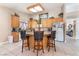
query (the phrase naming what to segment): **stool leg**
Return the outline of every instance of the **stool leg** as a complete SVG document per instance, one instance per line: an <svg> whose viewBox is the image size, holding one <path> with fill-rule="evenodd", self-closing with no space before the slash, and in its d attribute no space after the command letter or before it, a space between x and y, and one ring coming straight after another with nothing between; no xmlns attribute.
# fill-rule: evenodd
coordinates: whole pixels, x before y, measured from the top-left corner
<svg viewBox="0 0 79 59"><path fill-rule="evenodd" d="M29 41L29 37L27 37L27 42L28 48L30 51Z"/></svg>
<svg viewBox="0 0 79 59"><path fill-rule="evenodd" d="M47 48L49 44L49 37L47 37Z"/></svg>
<svg viewBox="0 0 79 59"><path fill-rule="evenodd" d="M37 57L38 55L38 48L37 50Z"/></svg>
<svg viewBox="0 0 79 59"><path fill-rule="evenodd" d="M43 41L42 39L42 52L44 53Z"/></svg>
<svg viewBox="0 0 79 59"><path fill-rule="evenodd" d="M37 55L38 57L39 46L39 42L37 42Z"/></svg>
<svg viewBox="0 0 79 59"><path fill-rule="evenodd" d="M50 49L50 40L48 40L48 53Z"/></svg>
<svg viewBox="0 0 79 59"><path fill-rule="evenodd" d="M23 52L24 40L22 40L22 54Z"/></svg>
<svg viewBox="0 0 79 59"><path fill-rule="evenodd" d="M56 53L56 51L55 40L54 41L54 49Z"/></svg>
<svg viewBox="0 0 79 59"><path fill-rule="evenodd" d="M56 47L54 47L55 53L56 51Z"/></svg>
<svg viewBox="0 0 79 59"><path fill-rule="evenodd" d="M35 39L34 42L34 47L33 52L35 52Z"/></svg>

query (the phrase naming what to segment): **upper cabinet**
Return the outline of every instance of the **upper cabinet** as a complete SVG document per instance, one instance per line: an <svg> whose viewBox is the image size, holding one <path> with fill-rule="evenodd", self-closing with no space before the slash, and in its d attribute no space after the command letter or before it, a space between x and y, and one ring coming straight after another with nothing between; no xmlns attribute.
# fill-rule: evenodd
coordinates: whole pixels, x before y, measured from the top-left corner
<svg viewBox="0 0 79 59"><path fill-rule="evenodd" d="M14 28L18 28L20 24L19 19L19 17L15 15L12 15L11 23L11 27Z"/></svg>
<svg viewBox="0 0 79 59"><path fill-rule="evenodd" d="M56 22L64 22L63 18L50 18L52 19L41 20L41 23L43 27L52 27L52 24ZM38 23L34 20L30 21L27 23L29 24L29 28L35 28L36 27Z"/></svg>
<svg viewBox="0 0 79 59"><path fill-rule="evenodd" d="M42 21L43 27L51 27L53 25L50 25L56 22L63 22L64 21L63 18L54 18L52 19L53 18L45 20Z"/></svg>
<svg viewBox="0 0 79 59"><path fill-rule="evenodd" d="M33 20L29 20L28 23L29 28L33 28L37 27L37 21Z"/></svg>

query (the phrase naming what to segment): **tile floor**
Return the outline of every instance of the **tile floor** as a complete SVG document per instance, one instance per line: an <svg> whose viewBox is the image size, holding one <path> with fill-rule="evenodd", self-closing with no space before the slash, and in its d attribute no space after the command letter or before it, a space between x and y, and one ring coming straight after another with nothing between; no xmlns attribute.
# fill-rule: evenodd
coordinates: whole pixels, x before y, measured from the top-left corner
<svg viewBox="0 0 79 59"><path fill-rule="evenodd" d="M79 40L78 40L68 39L70 40L66 40L66 42L56 42L56 50L57 50L55 53L52 47L49 53L47 50L48 49L45 49L45 53L40 52L42 51L39 52L39 56L79 56ZM30 50L30 52L27 48L23 50L25 51L22 53L21 50L21 40L20 42L11 44L9 43L5 43L7 44L0 45L0 56L36 56L36 53L33 52L33 49Z"/></svg>

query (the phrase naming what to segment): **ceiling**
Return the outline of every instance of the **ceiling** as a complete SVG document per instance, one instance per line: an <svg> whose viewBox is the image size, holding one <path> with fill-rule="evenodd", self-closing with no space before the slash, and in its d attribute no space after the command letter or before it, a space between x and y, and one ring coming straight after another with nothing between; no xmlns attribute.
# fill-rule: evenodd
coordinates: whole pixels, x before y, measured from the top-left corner
<svg viewBox="0 0 79 59"><path fill-rule="evenodd" d="M65 8L66 13L66 17L69 18L75 18L79 17L79 4L77 3L68 3L70 4L66 4L66 10Z"/></svg>
<svg viewBox="0 0 79 59"><path fill-rule="evenodd" d="M14 10L18 11L29 14L35 14L33 13L28 11L27 8L29 6L35 4L33 3L0 3L0 5L8 8ZM54 10L55 10L62 7L63 5L63 3L40 3L43 7L45 10L42 12L48 12Z"/></svg>
<svg viewBox="0 0 79 59"><path fill-rule="evenodd" d="M79 4L77 3L69 3L64 5L66 5L66 13L75 12L75 11L79 11Z"/></svg>

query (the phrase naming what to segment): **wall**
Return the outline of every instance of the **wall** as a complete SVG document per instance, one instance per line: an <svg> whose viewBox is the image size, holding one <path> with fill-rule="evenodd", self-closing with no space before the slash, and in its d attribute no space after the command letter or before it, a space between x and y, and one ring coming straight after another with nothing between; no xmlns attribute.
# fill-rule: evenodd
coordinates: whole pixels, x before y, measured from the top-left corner
<svg viewBox="0 0 79 59"><path fill-rule="evenodd" d="M16 11L15 12L21 17L19 18L21 22L22 21L27 22L29 20L30 16L30 15L20 12Z"/></svg>
<svg viewBox="0 0 79 59"><path fill-rule="evenodd" d="M64 9L65 9L64 12L65 12L64 15L65 16L64 19L65 17L66 29L68 29L68 25L71 24L73 25L73 21L76 20L78 13L77 15L78 11L76 14L76 9L73 8L78 7L76 5L72 4L65 4Z"/></svg>
<svg viewBox="0 0 79 59"><path fill-rule="evenodd" d="M7 9L6 9L2 7L0 7L0 42L6 41L7 40L7 36L10 34L11 28L10 26L11 16Z"/></svg>
<svg viewBox="0 0 79 59"><path fill-rule="evenodd" d="M5 7L0 6L0 43L6 41L7 41L8 34L9 36L11 33L11 14L12 16L15 12L18 13L19 17L20 15L20 19L21 21L25 21L30 17L26 14L24 14L20 12L9 9Z"/></svg>
<svg viewBox="0 0 79 59"><path fill-rule="evenodd" d="M49 13L49 17L54 16L56 18L57 18L59 13L63 12L59 7L58 9L47 12Z"/></svg>
<svg viewBox="0 0 79 59"><path fill-rule="evenodd" d="M79 40L79 18L74 19L76 20L76 38L74 38Z"/></svg>

